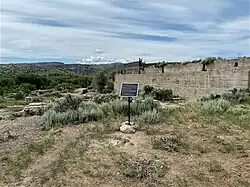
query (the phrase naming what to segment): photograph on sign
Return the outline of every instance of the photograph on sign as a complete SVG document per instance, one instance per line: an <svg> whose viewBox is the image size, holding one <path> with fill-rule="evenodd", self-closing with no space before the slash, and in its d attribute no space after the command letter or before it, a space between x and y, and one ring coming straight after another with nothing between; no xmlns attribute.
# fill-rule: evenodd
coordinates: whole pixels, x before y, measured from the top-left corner
<svg viewBox="0 0 250 187"><path fill-rule="evenodd" d="M137 83L122 83L121 85L120 92L120 96L123 97L137 97L138 95L139 84Z"/></svg>

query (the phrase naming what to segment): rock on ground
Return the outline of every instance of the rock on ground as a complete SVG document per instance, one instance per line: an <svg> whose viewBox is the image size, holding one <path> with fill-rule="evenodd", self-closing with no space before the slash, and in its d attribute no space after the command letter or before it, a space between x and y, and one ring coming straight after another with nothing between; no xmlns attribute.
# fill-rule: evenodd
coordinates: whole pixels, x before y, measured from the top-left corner
<svg viewBox="0 0 250 187"><path fill-rule="evenodd" d="M129 134L134 133L135 133L135 131L134 127L133 127L129 125L123 124L122 126L121 124L120 130L121 132L126 133L131 133Z"/></svg>

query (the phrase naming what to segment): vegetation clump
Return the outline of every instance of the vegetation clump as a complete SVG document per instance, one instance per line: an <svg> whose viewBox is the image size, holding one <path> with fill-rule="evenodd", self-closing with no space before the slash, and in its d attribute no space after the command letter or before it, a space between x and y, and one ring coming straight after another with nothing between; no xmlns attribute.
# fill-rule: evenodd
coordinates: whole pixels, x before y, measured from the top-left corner
<svg viewBox="0 0 250 187"><path fill-rule="evenodd" d="M179 152L184 149L185 151L189 147L187 142L185 138L181 135L176 135L174 136L163 137L155 138L152 139L153 149L156 149L165 150L169 152Z"/></svg>
<svg viewBox="0 0 250 187"><path fill-rule="evenodd" d="M211 95L207 97L204 97L200 100L203 101L217 100L221 98L229 101L235 104L239 104L246 103L250 104L250 89L238 89L234 88L236 89L231 90L228 92L221 94L211 94Z"/></svg>
<svg viewBox="0 0 250 187"><path fill-rule="evenodd" d="M91 101L85 102L82 98L74 96L68 95L63 98L61 98L54 103L52 103L42 117L42 122L44 129L49 129L57 126L69 124L76 124L83 123L91 121L98 121L108 117L109 118L115 118L123 116L127 116L128 110L128 105L126 101L122 101L117 99L102 103L98 103ZM144 100L137 100L131 104L131 115L138 116L143 115L142 119L150 123L150 122L155 123L158 119L158 112L162 109L159 103L151 98L147 98ZM148 114L151 112L151 114L145 117L145 113Z"/></svg>
<svg viewBox="0 0 250 187"><path fill-rule="evenodd" d="M159 101L169 101L173 100L174 97L173 92L171 89L167 89L155 88L149 85L145 85L143 89L143 91L142 96L145 97L150 96Z"/></svg>
<svg viewBox="0 0 250 187"><path fill-rule="evenodd" d="M166 163L159 160L154 159L150 158L140 158L134 157L136 158L129 159L126 157L120 160L119 164L121 173L126 177L141 180L146 186L150 186L153 184L159 184L162 177L164 177L168 170L167 164Z"/></svg>
<svg viewBox="0 0 250 187"><path fill-rule="evenodd" d="M217 95L211 94L211 95L207 97L203 97L201 100L201 108L203 112L212 114L210 113L224 112L228 111L230 107L239 104L250 104L250 90L248 89L234 89L222 94L215 94Z"/></svg>

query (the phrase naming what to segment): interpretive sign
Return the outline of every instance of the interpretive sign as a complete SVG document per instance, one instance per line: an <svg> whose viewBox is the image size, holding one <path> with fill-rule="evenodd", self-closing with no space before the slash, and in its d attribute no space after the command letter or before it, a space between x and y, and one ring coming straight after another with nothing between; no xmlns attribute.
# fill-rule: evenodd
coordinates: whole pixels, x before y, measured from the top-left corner
<svg viewBox="0 0 250 187"><path fill-rule="evenodd" d="M132 101L131 97L137 97L138 95L139 84L137 83L123 83L121 84L120 93L120 97L127 97L128 99L128 123L130 126L130 104Z"/></svg>
<svg viewBox="0 0 250 187"><path fill-rule="evenodd" d="M137 83L122 83L121 85L120 92L120 96L123 97L137 97L138 95L139 84Z"/></svg>

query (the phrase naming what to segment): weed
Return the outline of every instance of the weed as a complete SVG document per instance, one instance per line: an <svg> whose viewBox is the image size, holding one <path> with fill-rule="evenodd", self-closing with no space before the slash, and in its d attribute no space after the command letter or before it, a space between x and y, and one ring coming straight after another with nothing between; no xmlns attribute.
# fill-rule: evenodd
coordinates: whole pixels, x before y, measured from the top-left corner
<svg viewBox="0 0 250 187"><path fill-rule="evenodd" d="M183 149L185 150L189 148L189 144L188 144L186 139L181 135L174 135L176 136L162 137L158 138L154 138L152 139L153 149L156 149L165 150L169 152L179 152Z"/></svg>
<svg viewBox="0 0 250 187"><path fill-rule="evenodd" d="M129 178L137 179L142 181L148 184L150 183L154 183L158 182L160 178L164 177L167 172L168 169L167 164L159 160L155 160L150 158L140 158L136 157L131 159L129 159L126 157L122 157L122 158L119 162L120 170L123 175Z"/></svg>

